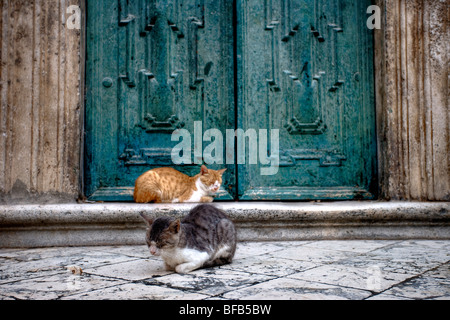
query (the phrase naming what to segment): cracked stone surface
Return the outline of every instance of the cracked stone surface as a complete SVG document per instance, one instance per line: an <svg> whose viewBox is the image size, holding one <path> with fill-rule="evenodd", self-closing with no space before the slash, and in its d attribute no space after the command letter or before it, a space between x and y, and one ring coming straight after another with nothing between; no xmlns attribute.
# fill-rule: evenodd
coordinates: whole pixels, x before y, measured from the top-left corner
<svg viewBox="0 0 450 320"><path fill-rule="evenodd" d="M146 246L65 247L61 248L26 249L0 249L0 300L20 299L33 300L114 300L121 299L144 300L209 300L214 299L249 300L309 300L313 299L340 300L382 300L439 299L450 300L450 241L411 240L407 241L307 241L285 242L249 242L239 243L233 264L216 268L197 270L186 276L167 271L159 258L151 257ZM82 269L81 275L74 274L69 270L72 265Z"/></svg>

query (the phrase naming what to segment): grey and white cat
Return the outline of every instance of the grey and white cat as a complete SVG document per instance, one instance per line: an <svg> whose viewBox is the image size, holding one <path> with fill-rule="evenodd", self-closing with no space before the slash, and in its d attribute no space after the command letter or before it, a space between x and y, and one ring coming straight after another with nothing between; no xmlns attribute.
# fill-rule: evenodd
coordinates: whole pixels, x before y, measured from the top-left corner
<svg viewBox="0 0 450 320"><path fill-rule="evenodd" d="M142 214L141 214L148 226L146 237L146 241L152 255L157 256L161 256L164 261L167 270L174 270L178 273L185 274L200 268L206 268L228 264L232 262L236 249L236 231L233 222L229 220L224 212L213 206L208 204L204 204L193 208L187 216L181 220L168 217L164 217L154 220Z"/></svg>

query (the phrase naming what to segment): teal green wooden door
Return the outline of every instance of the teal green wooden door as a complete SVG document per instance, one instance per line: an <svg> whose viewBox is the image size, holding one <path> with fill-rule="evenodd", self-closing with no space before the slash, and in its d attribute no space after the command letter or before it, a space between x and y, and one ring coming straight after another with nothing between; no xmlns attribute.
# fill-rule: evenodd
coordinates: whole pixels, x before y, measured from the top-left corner
<svg viewBox="0 0 450 320"><path fill-rule="evenodd" d="M94 200L132 200L133 183L139 175L152 168L170 166L190 175L199 174L200 166L193 160L200 155L192 153L193 164L172 165L171 152L178 142L172 142L172 133L179 128L194 133L194 122L200 122L203 129L216 128L223 131L235 125L234 88L233 29L232 2L195 0L184 1L128 0L88 0L87 5L87 64L86 135L86 194ZM227 190L222 190L222 199L233 199L235 194L235 165L228 165L224 181ZM211 165L212 169L220 169L223 165Z"/></svg>
<svg viewBox="0 0 450 320"><path fill-rule="evenodd" d="M349 0L263 0L238 0L238 71L239 77L238 126L246 130L252 128L279 129L279 172L275 175L261 175L260 166L239 165L239 198L246 200L287 199L291 200L372 198L375 177L376 155L373 86L373 48L371 31L366 28L366 11L371 1Z"/></svg>
<svg viewBox="0 0 450 320"><path fill-rule="evenodd" d="M145 171L156 167L171 166L190 175L198 173L204 150L208 147L202 136L207 129L215 129L222 134L222 160L209 166L216 169L226 167L227 171L219 200L289 200L374 198L376 158L372 57L372 34L366 27L366 9L371 1L335 0L300 1L296 0L221 0L160 1L156 0L89 0L87 4L86 123L85 194L93 200L131 200L134 180ZM192 164L174 165L170 154L177 143L172 140L172 133L180 128L192 133ZM247 148L239 148L239 140L229 148L230 134L235 128L247 133L253 130L260 135L249 137ZM260 173L268 166L267 160L277 157L277 172L269 175ZM257 162L250 160L249 151L259 147ZM267 133L267 151L261 147L262 133Z"/></svg>

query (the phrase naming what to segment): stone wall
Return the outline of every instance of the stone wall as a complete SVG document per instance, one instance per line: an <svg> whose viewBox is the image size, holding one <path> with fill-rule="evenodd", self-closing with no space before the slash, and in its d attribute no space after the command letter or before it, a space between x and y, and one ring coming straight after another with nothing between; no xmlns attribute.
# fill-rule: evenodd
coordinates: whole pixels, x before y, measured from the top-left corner
<svg viewBox="0 0 450 320"><path fill-rule="evenodd" d="M67 12L68 4L79 4L79 0L0 0L0 41L1 45L0 94L0 191L4 198L9 193L13 201L18 198L29 199L30 194L46 195L50 202L60 197L74 199L78 196L80 176L81 88L80 75L80 30L66 28L66 23L70 16Z"/></svg>
<svg viewBox="0 0 450 320"><path fill-rule="evenodd" d="M450 200L449 108L448 57L450 39L447 28L448 22L448 5L446 0L381 0L377 2L385 13L383 29L376 32L376 68L380 180L382 196L389 199L422 200Z"/></svg>
<svg viewBox="0 0 450 320"><path fill-rule="evenodd" d="M80 30L66 28L70 13L66 13L69 5L79 5L83 8L84 0L1 0L0 6L0 202L19 200L30 202L35 194L35 201L75 200L79 196L82 182L82 135L84 67L83 38ZM385 13L382 29L376 32L376 75L377 119L379 143L380 189L382 198L410 200L450 200L448 77L448 9L446 0L377 0L378 4Z"/></svg>

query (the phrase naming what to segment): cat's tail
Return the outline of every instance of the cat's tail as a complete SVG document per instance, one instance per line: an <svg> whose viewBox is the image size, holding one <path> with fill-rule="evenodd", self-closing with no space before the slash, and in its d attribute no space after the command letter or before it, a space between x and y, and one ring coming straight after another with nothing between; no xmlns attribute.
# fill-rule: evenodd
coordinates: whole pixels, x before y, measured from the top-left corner
<svg viewBox="0 0 450 320"><path fill-rule="evenodd" d="M148 203L152 202L161 203L161 189L159 183L159 179L160 179L159 175L155 172L149 171L137 179L135 184L134 197L134 201L137 203Z"/></svg>

